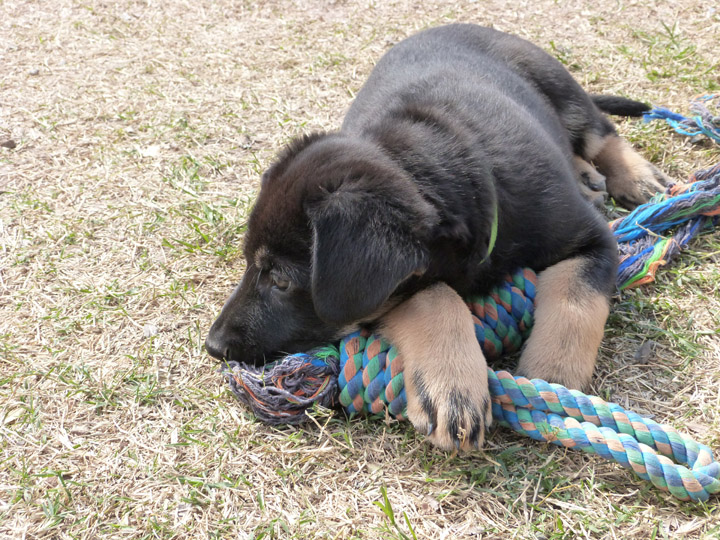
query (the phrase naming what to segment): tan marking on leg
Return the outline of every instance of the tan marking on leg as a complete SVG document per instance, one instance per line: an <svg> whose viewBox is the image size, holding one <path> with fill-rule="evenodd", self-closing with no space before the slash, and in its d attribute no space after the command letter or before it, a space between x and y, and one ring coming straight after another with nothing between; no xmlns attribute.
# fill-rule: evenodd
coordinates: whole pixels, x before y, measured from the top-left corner
<svg viewBox="0 0 720 540"><path fill-rule="evenodd" d="M537 378L560 384L573 389L582 389L588 385L591 379L606 320L609 313L609 302L607 297L584 284L581 275L582 265L587 264L583 259L575 258L558 263L539 274L536 301L535 321L531 335L521 356L517 372L529 378Z"/></svg>
<svg viewBox="0 0 720 540"><path fill-rule="evenodd" d="M632 207L646 202L656 193L664 190L670 179L636 152L627 142L615 134L607 136L603 139L604 143L597 154L590 156L599 170L606 178L607 190L613 198L625 206Z"/></svg>
<svg viewBox="0 0 720 540"><path fill-rule="evenodd" d="M592 160L599 154L606 142L605 140L606 138L593 133L587 133L585 136L585 142L583 151L585 160L590 161Z"/></svg>
<svg viewBox="0 0 720 540"><path fill-rule="evenodd" d="M455 448L457 440L461 449L470 450L475 442L470 440L471 431L476 430L478 447L482 443L485 429L491 422L490 401L487 377L487 365L475 335L472 318L465 303L456 292L444 283L439 283L416 294L386 314L382 319L381 333L398 348L404 364L404 378L408 404L408 417L421 433L431 432L430 441L441 448L451 450ZM457 429L452 428L453 415L457 418ZM433 420L433 408L436 426Z"/></svg>

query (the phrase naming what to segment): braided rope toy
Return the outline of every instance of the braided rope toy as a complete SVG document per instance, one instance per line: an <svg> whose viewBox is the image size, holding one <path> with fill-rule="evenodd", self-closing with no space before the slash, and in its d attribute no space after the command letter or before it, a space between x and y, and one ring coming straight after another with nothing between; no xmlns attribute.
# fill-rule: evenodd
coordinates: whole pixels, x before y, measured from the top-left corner
<svg viewBox="0 0 720 540"><path fill-rule="evenodd" d="M697 234L713 226L720 214L720 162L714 166L691 175L687 183L669 185L665 192L658 194L647 203L640 206L623 218L611 222L610 227L617 240L620 257L620 261L616 283L620 290L651 282L660 266L667 264L680 253ZM676 226L673 236L665 237L660 235Z"/></svg>
<svg viewBox="0 0 720 540"><path fill-rule="evenodd" d="M596 454L607 460L613 460L659 488L682 500L705 501L713 494L720 492L720 465L714 458L710 448L673 429L625 410L620 406L560 385L513 376L506 371L495 371L488 369L493 421L533 439ZM277 373L266 378L274 390L287 393L283 397L304 411L307 403L334 406L338 399L348 412L381 412L384 408L401 419L405 406L401 360L395 349L378 337L355 333L340 341L340 351L324 349L316 356L305 354L292 355L279 365L288 367L287 373ZM315 376L322 381L313 399L301 398L281 386L287 377L297 376L303 366L316 371ZM232 389L239 397L249 390L237 363L231 361L226 375ZM275 422L277 411L266 411ZM299 417L291 415L290 422ZM264 415L256 411L259 419Z"/></svg>
<svg viewBox="0 0 720 540"><path fill-rule="evenodd" d="M668 427L623 410L620 406L555 384L513 376L506 372L488 370L493 416L496 422L534 439L598 454L603 458L614 460L682 500L707 500L711 494L720 492L720 467L709 448ZM298 424L306 418L305 411L316 405L331 407L342 405L349 414L386 412L403 419L406 403L402 373L402 360L396 349L379 337L356 332L342 340L339 349L329 345L307 353L295 354L259 369L229 361L221 370L237 398L250 406L258 419L269 424ZM623 218L610 224L620 247L621 261L617 280L618 288L623 289L653 280L658 267L666 263L700 231L713 224L720 213L720 168L720 164L691 175L692 184L671 185L667 191ZM531 270L522 269L510 276L487 296L469 299L468 306L472 313L477 336L486 358L495 359L503 353L518 350L531 329L536 276ZM658 233L677 226L675 237L661 238Z"/></svg>
<svg viewBox="0 0 720 540"><path fill-rule="evenodd" d="M708 105L711 101L720 97L720 95L709 94L698 96L690 105L690 109L693 116L689 118L662 107L656 107L643 114L645 123L657 119L663 120L678 133L692 138L693 142L700 140L703 136L708 138L716 143L720 144L720 105L717 109L715 114L709 109Z"/></svg>

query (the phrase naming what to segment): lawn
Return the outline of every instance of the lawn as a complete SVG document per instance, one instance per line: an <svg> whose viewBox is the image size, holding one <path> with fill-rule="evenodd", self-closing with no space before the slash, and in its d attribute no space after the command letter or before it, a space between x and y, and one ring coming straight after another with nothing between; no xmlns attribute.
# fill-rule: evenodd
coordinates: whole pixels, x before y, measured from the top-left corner
<svg viewBox="0 0 720 540"><path fill-rule="evenodd" d="M275 429L259 424L232 396L202 346L208 327L243 272L242 239L261 173L284 143L299 133L337 128L351 99L385 49L418 29L455 21L478 22L527 37L561 60L588 90L629 96L687 113L690 100L699 93L720 92L720 8L703 1L505 1L245 0L150 1L0 0L0 144L0 234L0 538L64 539L235 538L627 539L720 537L720 498L701 504L679 502L617 466L589 456L533 442L502 429L492 431L483 452L452 456L432 448L407 423L346 419L343 415L320 410L304 428ZM720 450L720 234L703 235L655 284L616 297L597 366L593 393L686 432ZM687 141L662 123L621 122L618 129L648 158L678 180L720 161L720 146Z"/></svg>

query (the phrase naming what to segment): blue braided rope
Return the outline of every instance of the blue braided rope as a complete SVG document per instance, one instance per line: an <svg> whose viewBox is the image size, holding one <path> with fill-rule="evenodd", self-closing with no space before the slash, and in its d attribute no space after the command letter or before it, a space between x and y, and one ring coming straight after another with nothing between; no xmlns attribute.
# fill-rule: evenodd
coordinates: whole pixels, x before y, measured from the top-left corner
<svg viewBox="0 0 720 540"><path fill-rule="evenodd" d="M720 165L707 169L714 174L706 180L699 180L688 185L684 192L671 196L669 192L656 195L651 201L638 207L627 216L612 223L611 227L618 243L627 243L652 233L659 234L707 212L712 213L717 209L720 196Z"/></svg>
<svg viewBox="0 0 720 540"><path fill-rule="evenodd" d="M543 381L514 377L506 372L489 372L489 382L494 419L499 423L533 439L596 454L632 470L643 479L683 500L706 500L712 495L720 492L720 464L715 461L711 449L668 427L625 410L619 404L607 403L600 398Z"/></svg>
<svg viewBox="0 0 720 540"><path fill-rule="evenodd" d="M720 144L720 114L715 114L708 108L707 104L720 96L713 94L708 94L697 98L690 104L690 111L695 114L691 117L687 117L663 107L655 107L651 110L643 114L645 123L657 119L663 120L674 129L677 133L690 137L695 137L704 136L717 143Z"/></svg>
<svg viewBox="0 0 720 540"><path fill-rule="evenodd" d="M493 419L499 424L535 440L592 453L632 470L643 479L683 500L706 500L713 494L720 492L720 465L715 461L710 448L678 433L674 429L625 410L619 404L607 403L600 398L544 381L511 376L508 372L488 370ZM370 406L380 396L384 395L382 390L369 397L366 389L383 387L388 383L383 373L393 369L391 362L402 361L384 341L376 354L364 352L363 365L370 365L377 359L382 365L374 379L368 378L365 371L358 380L363 381L367 388L355 388L356 398L349 403L341 402L348 414L385 412L382 407ZM344 370L349 359L346 349L359 352L357 339L364 339L364 343L371 344L380 338L373 336L364 336L358 331L340 342L340 373ZM404 400L401 414L391 413L401 418L406 417ZM346 390L340 385L341 395Z"/></svg>
<svg viewBox="0 0 720 540"><path fill-rule="evenodd" d="M656 195L650 202L640 206L623 218L613 222L609 225L618 242L620 261L616 283L619 289L623 289L651 281L658 266L668 264L695 236L715 223L720 212L720 163L707 169L696 172L692 175L688 184L674 184L668 187L665 193ZM664 236L672 227L677 227L671 236Z"/></svg>

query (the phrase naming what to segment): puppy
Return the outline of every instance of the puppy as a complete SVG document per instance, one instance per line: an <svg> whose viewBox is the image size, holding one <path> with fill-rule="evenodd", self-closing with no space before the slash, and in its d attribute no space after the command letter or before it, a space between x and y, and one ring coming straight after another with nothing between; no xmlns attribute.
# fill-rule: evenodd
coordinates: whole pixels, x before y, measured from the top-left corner
<svg viewBox="0 0 720 540"><path fill-rule="evenodd" d="M617 263L616 245L603 218L581 193L579 178L629 207L642 203L666 183L665 177L621 140L602 111L637 115L647 106L623 98L587 95L558 61L523 39L467 23L425 30L393 47L378 63L348 111L340 131L303 136L291 143L263 175L258 199L250 215L245 241L246 273L210 329L205 348L214 357L259 364L336 339L361 326L371 326L398 347L403 358L409 420L436 445L444 449L479 447L491 418L485 361L463 295L485 293L508 272L525 265L539 271L534 329L522 353L516 373L582 389L590 381L609 308Z"/></svg>

